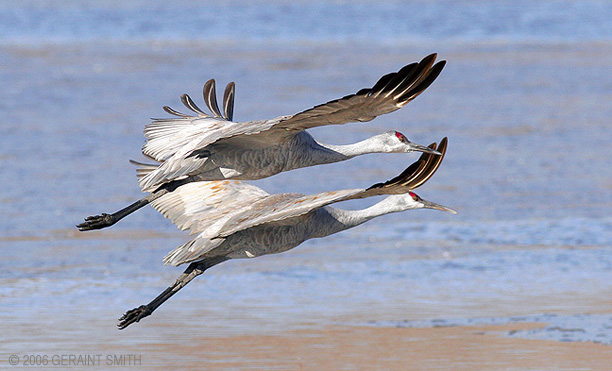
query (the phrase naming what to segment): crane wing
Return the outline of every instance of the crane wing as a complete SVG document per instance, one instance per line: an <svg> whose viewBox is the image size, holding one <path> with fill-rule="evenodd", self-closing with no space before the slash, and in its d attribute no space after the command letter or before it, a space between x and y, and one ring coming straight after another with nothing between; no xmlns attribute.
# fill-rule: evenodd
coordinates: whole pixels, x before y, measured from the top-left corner
<svg viewBox="0 0 612 371"><path fill-rule="evenodd" d="M213 144L226 145L230 147L255 148L274 144L300 131L319 126L369 121L380 115L395 111L414 99L431 85L446 64L444 60L434 65L437 54L431 54L417 63L409 64L396 72L385 75L371 88L362 89L356 93L325 103L291 116L282 116L269 120L262 120L239 123L231 121L233 114L234 92L235 87L233 83L228 84L224 96L224 109L222 113L217 104L214 80L210 80L204 85L203 96L212 116L200 109L186 93L181 98L183 104L198 116L190 116L165 106L163 110L178 117L171 119L156 119L145 127L144 133L147 140L142 150L143 154L162 163L158 168L139 179L140 187L146 192L152 191L163 183L189 175L204 166L208 160L208 147Z"/></svg>
<svg viewBox="0 0 612 371"><path fill-rule="evenodd" d="M240 126L232 122L233 112L235 84L232 82L228 84L225 90L223 104L223 115L221 112L216 101L215 80L211 79L204 84L203 93L204 100L212 115L206 113L196 105L192 98L187 93L181 96L182 103L189 109L198 115L196 116L190 115L179 112L167 106L162 107L165 111L177 117L169 119L153 119L152 123L145 126L144 134L147 141L143 147L142 152L147 156L161 162L166 160L185 146L195 147L201 141L214 141L224 136L226 131L230 136L233 130L238 130L233 126ZM230 123L235 125L228 125Z"/></svg>
<svg viewBox="0 0 612 371"><path fill-rule="evenodd" d="M296 131L301 131L318 126L343 124L351 122L364 122L372 120L376 117L399 109L414 99L429 87L441 72L446 62L442 61L434 65L437 54L434 53L424 58L419 62L407 65L396 72L388 74L380 78L372 88L361 89L356 93L314 107L293 115L281 116L270 120L241 123L244 132L219 139L220 142L235 147L253 148L274 143L295 135Z"/></svg>
<svg viewBox="0 0 612 371"><path fill-rule="evenodd" d="M153 206L181 229L189 229L191 234L199 233L197 237L171 251L164 259L165 264L177 265L198 259L204 254L221 244L225 238L236 232L267 223L272 223L303 215L309 212L334 203L352 199L369 197L377 195L406 193L427 181L438 168L446 151L447 139L443 138L438 147L434 142L430 148L439 150L441 156L423 153L419 159L398 176L386 182L376 184L366 189L354 189L326 192L313 195L303 195L290 193L270 195L257 187L238 181L195 182L186 184L152 202Z"/></svg>
<svg viewBox="0 0 612 371"><path fill-rule="evenodd" d="M199 233L206 230L217 221L240 211L258 201L270 195L266 192L255 186L238 181L204 181L200 182L192 182L179 187L172 192L166 194L151 202L152 206L175 224L180 230L190 230L190 234Z"/></svg>
<svg viewBox="0 0 612 371"><path fill-rule="evenodd" d="M196 260L222 243L226 237L233 233L265 223L270 223L306 214L310 211L364 190L348 190L332 192L310 196L289 193L264 196L258 199L245 200L241 201L215 204L223 210L214 210L215 205L198 205L192 209L194 213L188 216L180 215L186 208L186 204L195 200L199 203L208 187L195 187L200 183L218 183L216 182L194 182L185 185L153 202L153 206L169 218L182 229L190 229L192 234L200 232L195 238L169 252L164 258L164 264L177 265ZM170 199L171 195L185 187L189 187L189 197L174 196ZM155 205L160 200L164 205Z"/></svg>
<svg viewBox="0 0 612 371"><path fill-rule="evenodd" d="M229 145L245 145L251 148L257 143L268 145L276 139L255 135L273 127L281 118L240 123L232 122L235 91L235 85L232 81L226 87L223 100L223 114L218 107L215 90L215 82L213 78L205 84L203 90L204 101L212 114L208 114L198 107L189 95L185 94L181 96L182 103L197 115L184 114L164 105L163 110L177 117L164 119L153 119L153 122L145 126L144 133L146 140L141 152L146 156L162 163L157 169L147 169L138 180L143 191L150 192L166 182L178 179L189 175L205 166L208 159L209 145L234 138L239 139ZM249 138L240 143L239 138Z"/></svg>
<svg viewBox="0 0 612 371"><path fill-rule="evenodd" d="M379 195L402 194L414 189L425 183L438 169L446 152L447 138L442 138L439 147L433 142L429 147L440 152L441 156L423 153L420 158L395 178L383 183L378 183L366 189L352 189L326 192L313 195L291 195L291 197L277 197L282 195L269 196L253 203L251 206L216 223L206 232L207 236L213 238L224 238L236 232L261 224L274 222L306 214L311 211L334 203L352 199L365 198Z"/></svg>
<svg viewBox="0 0 612 371"><path fill-rule="evenodd" d="M278 126L288 130L304 130L318 126L344 124L351 122L364 122L372 120L376 117L399 109L414 99L430 86L440 73L446 62L442 61L434 65L436 54L434 53L424 58L418 63L409 64L396 72L385 75L371 88L362 89L356 93L314 107L289 117L279 122Z"/></svg>

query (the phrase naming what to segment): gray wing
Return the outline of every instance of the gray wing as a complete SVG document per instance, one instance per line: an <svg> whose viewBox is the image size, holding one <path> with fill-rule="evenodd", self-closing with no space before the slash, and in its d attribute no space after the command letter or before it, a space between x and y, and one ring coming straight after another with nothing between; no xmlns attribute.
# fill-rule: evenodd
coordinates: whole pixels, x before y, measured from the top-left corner
<svg viewBox="0 0 612 371"><path fill-rule="evenodd" d="M167 106L162 107L165 111L177 117L169 119L154 119L152 123L145 126L144 132L146 140L141 152L146 156L162 163L155 169L147 169L139 179L139 184L143 191L148 192L153 191L162 184L188 175L201 169L208 161L206 148L212 144L232 137L249 136L268 129L274 125L275 121L254 121L246 123L237 123L232 121L235 90L235 85L232 81L227 86L224 94L222 114L217 104L214 79L210 79L204 86L203 91L204 100L212 114L208 114L195 104L189 95L183 93L181 100L183 104L197 115L188 115L175 110Z"/></svg>
<svg viewBox="0 0 612 371"><path fill-rule="evenodd" d="M365 198L380 195L403 194L419 187L432 177L439 167L445 155L447 146L447 137L441 140L439 147L434 142L428 147L439 150L441 155L423 153L420 158L395 178L383 183L378 183L366 189L354 189L326 192L313 195L283 197L273 200L266 198L256 202L241 212L232 215L221 223L216 223L215 227L207 231L208 236L216 235L216 239L226 237L238 231L266 223L274 222L306 214L311 211L334 203L352 199Z"/></svg>
<svg viewBox="0 0 612 371"><path fill-rule="evenodd" d="M154 119L152 123L145 126L144 131L146 142L142 149L144 155L161 162L166 160L185 147L191 147L204 146L220 139L242 133L239 124L232 122L233 112L235 84L232 82L227 85L224 95L224 113L222 114L217 104L215 86L215 80L211 79L204 85L203 92L204 100L212 115L206 113L198 106L188 94L182 94L181 99L183 105L198 115L194 116L182 113L167 106L163 107L164 111L178 117L169 119Z"/></svg>
<svg viewBox="0 0 612 371"><path fill-rule="evenodd" d="M191 234L201 233L220 220L239 212L256 202L269 196L269 194L258 187L239 181L203 181L189 183L179 187L175 190L160 197L151 202L152 206L167 218L171 220L180 230L189 230Z"/></svg>
<svg viewBox="0 0 612 371"><path fill-rule="evenodd" d="M187 94L180 97L185 105L199 116L189 116L167 107L163 109L179 118L156 120L144 128L147 141L143 147L143 154L163 163L155 170L140 178L139 183L143 191L150 192L166 182L187 176L203 167L208 160L206 148L213 143L226 145L230 148L255 148L268 146L294 135L298 131L318 126L371 120L377 116L397 110L423 92L437 77L446 63L443 61L434 65L436 54L431 54L419 62L408 65L396 72L384 76L371 88L361 90L355 94L320 105L292 116L282 116L270 120L252 121L244 123L237 123L228 120L233 114L234 85L229 83L224 96L224 115L221 114L216 101L214 80L207 81L203 90L204 99L213 116L207 114L195 104Z"/></svg>
<svg viewBox="0 0 612 371"><path fill-rule="evenodd" d="M442 155L424 154L414 163L398 176L386 182L376 184L366 189L357 189L326 192L308 196L297 194L281 194L269 195L257 187L237 181L193 182L180 187L172 193L163 196L152 202L153 206L165 216L182 229L189 229L191 234L199 233L195 238L171 251L164 259L165 264L177 265L195 260L221 244L225 238L233 233L266 223L272 223L300 216L330 204L352 199L369 197L377 195L406 193L427 181L438 168L446 151L447 140L445 137L437 148ZM436 149L434 142L429 148Z"/></svg>
<svg viewBox="0 0 612 371"><path fill-rule="evenodd" d="M440 73L446 62L442 61L434 65L437 54L434 53L424 58L419 62L410 64L396 72L385 75L371 88L362 89L356 93L317 106L284 119L277 125L289 130L303 130L318 126L370 121L378 116L395 111L414 99L430 86Z"/></svg>

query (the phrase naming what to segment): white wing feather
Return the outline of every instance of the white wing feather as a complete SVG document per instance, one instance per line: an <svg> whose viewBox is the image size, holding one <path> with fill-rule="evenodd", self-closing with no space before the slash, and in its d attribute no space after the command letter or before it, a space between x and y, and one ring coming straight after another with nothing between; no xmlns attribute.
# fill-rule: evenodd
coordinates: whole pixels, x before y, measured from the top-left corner
<svg viewBox="0 0 612 371"><path fill-rule="evenodd" d="M184 185L152 202L152 206L175 224L180 230L189 230L191 235L198 234L195 238L171 251L164 258L164 264L177 265L197 259L222 243L227 235L262 224L278 221L302 215L320 207L343 200L364 191L363 189L328 192L307 196L289 193L270 195L256 186L238 181L212 181L210 182L195 182Z"/></svg>
<svg viewBox="0 0 612 371"><path fill-rule="evenodd" d="M190 230L190 235L205 231L215 223L229 215L239 212L253 203L266 197L268 193L255 186L238 181L212 181L208 182L194 182L186 184L167 194L151 202L152 206L175 224L180 230Z"/></svg>
<svg viewBox="0 0 612 371"><path fill-rule="evenodd" d="M213 240L200 238L196 237L188 242L176 248L168 253L163 259L164 264L169 265L177 266L181 264L197 260L205 254L223 243L224 239L217 239Z"/></svg>
<svg viewBox="0 0 612 371"><path fill-rule="evenodd" d="M233 122L213 117L183 117L185 118L159 119L145 126L144 134L147 140L142 149L143 154L161 162L165 161L180 152L185 152L184 147L188 147L189 151L205 148L209 145L223 139L231 138L237 135L253 135L270 128L279 120L270 120L252 121L244 123Z"/></svg>
<svg viewBox="0 0 612 371"><path fill-rule="evenodd" d="M313 210L351 197L365 191L361 189L330 192L307 196L291 193L268 195L259 188L236 181L224 181L222 182L196 182L185 185L153 202L153 206L169 218L181 229L190 229L191 234L199 233L195 238L169 252L163 259L164 263L175 266L199 259L205 254L222 244L226 237L233 233L266 223L271 223L303 215ZM234 202L223 202L222 198L230 195L236 197ZM181 195L173 195L186 187L190 188ZM225 187L213 191L220 183L224 183ZM202 203L203 195L209 195ZM188 204L195 202L195 206Z"/></svg>
<svg viewBox="0 0 612 371"><path fill-rule="evenodd" d="M147 141L143 147L143 154L163 163L159 168L144 176L139 181L144 192L150 192L164 183L190 175L198 171L207 161L206 157L191 156L194 151L204 150L212 144L222 141L233 148L276 145L282 139L309 128L326 125L336 125L359 121L363 122L371 120L378 116L397 110L421 94L437 77L444 66L445 61L433 65L437 54L431 54L417 63L409 64L396 72L385 75L371 88L319 105L294 115L284 116L269 120L252 121L243 123L229 121L222 117L199 116L193 117L181 114L168 108L168 112L181 116L180 118L156 120L144 128ZM200 112L189 99L186 105L191 109ZM214 94L214 82L208 92Z"/></svg>
<svg viewBox="0 0 612 371"><path fill-rule="evenodd" d="M252 204L252 206L239 212L225 218L222 225L220 223L215 225L216 229L209 232L215 237L225 237L242 230L266 223L270 223L303 215L311 211L333 203L349 199L365 191L364 189L351 189L326 192L313 195L285 194L272 195Z"/></svg>
<svg viewBox="0 0 612 371"><path fill-rule="evenodd" d="M189 230L191 234L199 234L198 236L168 253L163 260L165 264L178 265L195 259L221 244L225 240L221 238L213 239L204 237L210 229L216 229L214 225L222 224L228 218L250 206L255 202L266 198L270 195L258 187L238 181L212 181L208 182L201 181L186 184L169 193L162 196L151 203L153 207L174 223L180 230Z"/></svg>
<svg viewBox="0 0 612 371"><path fill-rule="evenodd" d="M188 183L151 202L153 206L182 230L189 229L191 234L200 233L193 240L170 252L164 259L164 263L176 265L197 259L221 244L226 237L243 230L267 223L273 223L301 216L311 211L340 201L389 194L402 194L423 184L435 173L445 155L447 143L447 139L443 138L438 148L435 142L429 148L440 150L441 156L425 153L399 175L385 182L378 183L366 189L355 189L326 192L313 195L305 195L290 193L270 195L256 186L233 180Z"/></svg>
<svg viewBox="0 0 612 371"><path fill-rule="evenodd" d="M284 117L263 121L253 121L242 123L227 121L212 117L186 117L181 118L162 120L157 120L145 127L145 136L147 140L142 150L143 154L162 163L158 168L140 179L139 184L143 191L150 192L164 183L184 177L198 171L207 161L207 157L189 156L195 151L205 150L209 146L220 141L236 138L253 136L274 127ZM269 137L268 141L274 143L276 138ZM258 138L258 141L265 140L264 138Z"/></svg>

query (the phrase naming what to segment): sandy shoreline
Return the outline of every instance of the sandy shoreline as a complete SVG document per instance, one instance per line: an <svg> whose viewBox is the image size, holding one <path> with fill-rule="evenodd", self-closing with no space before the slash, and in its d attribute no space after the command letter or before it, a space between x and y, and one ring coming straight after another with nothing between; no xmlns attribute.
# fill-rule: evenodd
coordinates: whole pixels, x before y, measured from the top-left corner
<svg viewBox="0 0 612 371"><path fill-rule="evenodd" d="M391 328L348 326L330 326L320 330L310 329L286 332L273 335L242 335L227 337L203 337L178 347L174 344L160 344L152 347L165 357L181 359L184 369L231 370L261 369L268 370L478 370L610 370L612 355L612 347L593 343L529 340L505 337L503 333L540 327L538 323L518 323L498 326L478 326L423 328ZM197 361L190 363L184 361L197 353ZM157 368L143 358L143 366ZM153 364L163 360L150 359Z"/></svg>

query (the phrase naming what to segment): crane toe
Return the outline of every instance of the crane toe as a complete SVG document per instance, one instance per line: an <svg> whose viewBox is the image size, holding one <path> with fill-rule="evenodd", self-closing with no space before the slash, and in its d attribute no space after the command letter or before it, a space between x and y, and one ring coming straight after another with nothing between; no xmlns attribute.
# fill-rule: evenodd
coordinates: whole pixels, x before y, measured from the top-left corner
<svg viewBox="0 0 612 371"><path fill-rule="evenodd" d="M85 218L85 222L77 225L77 227L80 231L84 231L104 228L114 224L113 218L111 214L103 213L100 215L90 216Z"/></svg>
<svg viewBox="0 0 612 371"><path fill-rule="evenodd" d="M119 320L118 329L124 329L133 323L138 322L143 318L150 315L152 312L147 305L141 305L140 307L127 311Z"/></svg>

